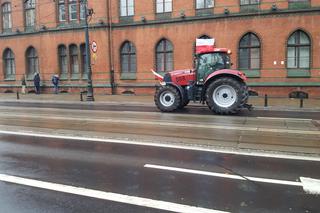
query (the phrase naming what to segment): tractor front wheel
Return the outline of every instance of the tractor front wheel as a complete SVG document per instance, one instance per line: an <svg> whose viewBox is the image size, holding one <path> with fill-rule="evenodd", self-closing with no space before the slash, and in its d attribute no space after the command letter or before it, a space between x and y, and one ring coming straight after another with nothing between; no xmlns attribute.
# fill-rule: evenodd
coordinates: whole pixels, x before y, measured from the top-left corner
<svg viewBox="0 0 320 213"><path fill-rule="evenodd" d="M172 86L166 85L167 86L162 86L158 88L157 89L154 98L155 103L159 110L160 110L164 112L171 112L177 109L181 104L181 99L180 94L178 90Z"/></svg>
<svg viewBox="0 0 320 213"><path fill-rule="evenodd" d="M206 93L206 102L208 106L214 113L219 114L234 114L238 112L242 108L243 108L247 101L248 97L247 87L244 83L233 78L228 77L224 77L216 80L211 83L208 87Z"/></svg>

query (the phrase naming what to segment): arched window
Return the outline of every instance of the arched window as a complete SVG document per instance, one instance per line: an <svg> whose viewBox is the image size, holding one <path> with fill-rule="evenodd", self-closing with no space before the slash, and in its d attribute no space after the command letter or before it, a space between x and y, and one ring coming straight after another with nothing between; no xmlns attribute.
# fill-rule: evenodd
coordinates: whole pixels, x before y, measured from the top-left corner
<svg viewBox="0 0 320 213"><path fill-rule="evenodd" d="M239 45L239 69L255 70L260 69L260 49L261 47L259 38L254 34L252 33L246 33L241 39Z"/></svg>
<svg viewBox="0 0 320 213"><path fill-rule="evenodd" d="M75 77L77 76L74 76L79 74L79 68L78 51L78 47L74 44L70 45L69 48L70 60L71 74ZM78 75L77 77L79 77Z"/></svg>
<svg viewBox="0 0 320 213"><path fill-rule="evenodd" d="M11 30L12 26L11 15L11 4L9 3L4 3L1 8L2 14L2 30L5 31Z"/></svg>
<svg viewBox="0 0 320 213"><path fill-rule="evenodd" d="M309 36L304 32L300 30L298 30L291 35L288 40L287 47L287 68L298 69L302 68L303 69L309 69L310 67L310 58L311 44Z"/></svg>
<svg viewBox="0 0 320 213"><path fill-rule="evenodd" d="M157 44L156 49L156 70L159 72L164 72L173 70L173 47L172 43L169 40L163 39Z"/></svg>
<svg viewBox="0 0 320 213"><path fill-rule="evenodd" d="M37 52L35 48L31 47L29 47L26 52L27 71L27 76L30 78L32 78L35 73L39 72L39 68L38 67L39 65Z"/></svg>
<svg viewBox="0 0 320 213"><path fill-rule="evenodd" d="M130 73L136 72L136 51L135 47L132 43L127 41L122 45L120 53L121 61L121 72L125 73L126 72L132 72Z"/></svg>
<svg viewBox="0 0 320 213"><path fill-rule="evenodd" d="M28 29L28 27L32 27L35 26L35 22L36 18L35 14L36 0L25 0L24 2L25 18L25 25Z"/></svg>
<svg viewBox="0 0 320 213"><path fill-rule="evenodd" d="M10 79L15 77L15 58L14 54L11 49L7 48L4 52L3 55L4 73L5 80L6 79Z"/></svg>
<svg viewBox="0 0 320 213"><path fill-rule="evenodd" d="M87 73L88 75L86 67L86 47L84 43L80 45L80 49L81 61L81 72L83 76L83 78L87 78L88 77Z"/></svg>
<svg viewBox="0 0 320 213"><path fill-rule="evenodd" d="M68 69L67 54L67 50L65 45L60 45L58 48L59 65L61 77L62 77L66 78L68 75Z"/></svg>

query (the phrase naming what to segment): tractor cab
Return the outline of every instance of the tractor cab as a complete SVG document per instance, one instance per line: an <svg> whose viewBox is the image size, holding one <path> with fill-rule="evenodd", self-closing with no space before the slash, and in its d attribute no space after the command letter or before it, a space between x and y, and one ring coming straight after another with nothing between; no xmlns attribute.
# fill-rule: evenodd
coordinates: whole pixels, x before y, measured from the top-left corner
<svg viewBox="0 0 320 213"><path fill-rule="evenodd" d="M209 75L214 72L220 70L226 69L230 69L231 68L230 55L231 51L224 48L215 48L213 52L204 53L196 55L196 61L195 65L196 71L197 84L203 84Z"/></svg>

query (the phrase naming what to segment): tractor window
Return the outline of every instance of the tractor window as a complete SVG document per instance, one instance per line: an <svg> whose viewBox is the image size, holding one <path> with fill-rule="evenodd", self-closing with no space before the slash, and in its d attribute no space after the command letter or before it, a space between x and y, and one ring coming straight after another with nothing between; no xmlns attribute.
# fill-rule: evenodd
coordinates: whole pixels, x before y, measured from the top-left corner
<svg viewBox="0 0 320 213"><path fill-rule="evenodd" d="M230 68L230 60L229 56L225 53L211 53L207 54L203 54L199 56L198 61L197 67L198 73L197 77L199 82L204 81L208 75L217 70L226 69Z"/></svg>

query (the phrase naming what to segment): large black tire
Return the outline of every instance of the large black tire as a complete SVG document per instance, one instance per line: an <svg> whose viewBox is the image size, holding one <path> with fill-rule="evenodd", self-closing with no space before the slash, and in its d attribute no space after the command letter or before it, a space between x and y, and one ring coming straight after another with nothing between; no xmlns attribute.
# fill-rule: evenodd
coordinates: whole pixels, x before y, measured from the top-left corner
<svg viewBox="0 0 320 213"><path fill-rule="evenodd" d="M238 113L240 109L244 107L247 102L248 98L248 91L247 87L245 83L230 77L223 77L213 81L208 87L206 91L206 102L208 106L214 113L219 114L234 114Z"/></svg>
<svg viewBox="0 0 320 213"><path fill-rule="evenodd" d="M162 86L157 88L154 98L154 101L158 109L164 112L171 112L179 108L180 105L181 107L181 97L179 92L176 88L172 86L166 85L167 86Z"/></svg>

